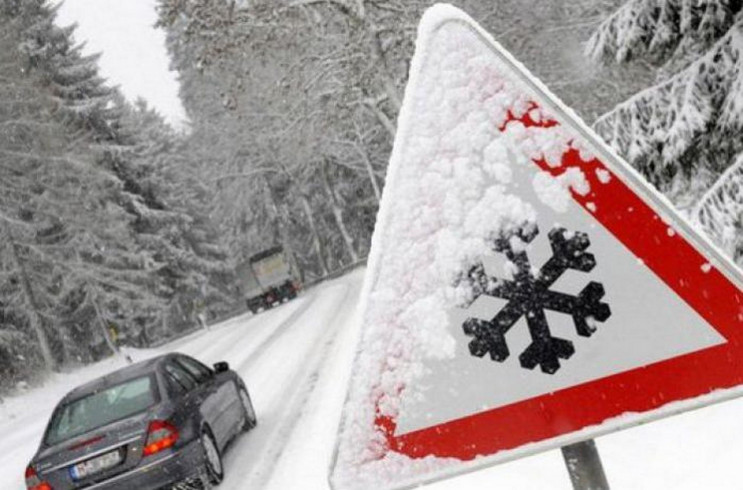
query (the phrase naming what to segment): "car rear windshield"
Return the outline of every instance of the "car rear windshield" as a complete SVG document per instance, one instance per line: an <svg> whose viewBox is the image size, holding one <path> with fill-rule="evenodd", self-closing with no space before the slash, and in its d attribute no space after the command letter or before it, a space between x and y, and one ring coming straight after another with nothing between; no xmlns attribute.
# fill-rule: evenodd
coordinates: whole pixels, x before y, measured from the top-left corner
<svg viewBox="0 0 743 490"><path fill-rule="evenodd" d="M46 434L45 441L46 445L53 445L110 423L146 410L156 403L155 383L150 375L132 379L122 383L91 394L58 407L53 416Z"/></svg>

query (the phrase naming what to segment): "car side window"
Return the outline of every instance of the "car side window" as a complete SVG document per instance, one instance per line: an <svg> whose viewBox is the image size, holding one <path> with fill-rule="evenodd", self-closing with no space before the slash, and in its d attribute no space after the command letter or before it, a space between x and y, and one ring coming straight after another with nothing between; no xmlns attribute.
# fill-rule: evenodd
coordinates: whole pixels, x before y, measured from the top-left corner
<svg viewBox="0 0 743 490"><path fill-rule="evenodd" d="M180 366L187 370L199 383L205 382L212 377L212 372L206 366L191 358L179 356L176 360Z"/></svg>
<svg viewBox="0 0 743 490"><path fill-rule="evenodd" d="M167 390L170 394L175 396L183 394L186 392L186 387L166 368L164 376L166 382Z"/></svg>
<svg viewBox="0 0 743 490"><path fill-rule="evenodd" d="M182 368L180 366L173 363L167 363L164 368L166 373L170 374L187 392L195 388L197 384L195 379L193 378Z"/></svg>

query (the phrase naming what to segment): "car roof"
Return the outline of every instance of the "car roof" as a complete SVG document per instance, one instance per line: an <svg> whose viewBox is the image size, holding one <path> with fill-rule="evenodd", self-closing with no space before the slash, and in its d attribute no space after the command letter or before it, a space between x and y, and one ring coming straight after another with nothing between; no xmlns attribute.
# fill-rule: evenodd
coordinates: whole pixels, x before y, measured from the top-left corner
<svg viewBox="0 0 743 490"><path fill-rule="evenodd" d="M61 404L84 397L91 394L132 379L155 373L166 360L173 358L180 354L168 353L129 365L95 379L80 386L67 393L60 403Z"/></svg>

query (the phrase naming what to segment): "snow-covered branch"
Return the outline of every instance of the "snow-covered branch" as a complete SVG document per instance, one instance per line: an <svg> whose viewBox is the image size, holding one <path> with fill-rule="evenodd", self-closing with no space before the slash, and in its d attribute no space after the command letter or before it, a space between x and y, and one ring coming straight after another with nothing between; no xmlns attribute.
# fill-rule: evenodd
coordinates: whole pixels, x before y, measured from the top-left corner
<svg viewBox="0 0 743 490"><path fill-rule="evenodd" d="M693 212L692 216L712 239L732 258L740 265L743 265L743 155L737 161L720 176L718 180L703 196Z"/></svg>
<svg viewBox="0 0 743 490"><path fill-rule="evenodd" d="M660 84L649 88L635 95L596 121L594 127L605 140L632 163L654 184L671 195L672 199L683 206L691 205L716 177L715 172L728 167L743 146L739 138L731 137L743 128L743 20L730 29L708 52L679 73Z"/></svg>
<svg viewBox="0 0 743 490"><path fill-rule="evenodd" d="M640 58L650 59L658 64L664 63L674 56L678 56L677 50L691 40L697 41L707 44L717 39L732 26L743 5L738 0L630 0L601 24L588 41L586 48L587 55L593 59L606 63L617 62L621 63Z"/></svg>

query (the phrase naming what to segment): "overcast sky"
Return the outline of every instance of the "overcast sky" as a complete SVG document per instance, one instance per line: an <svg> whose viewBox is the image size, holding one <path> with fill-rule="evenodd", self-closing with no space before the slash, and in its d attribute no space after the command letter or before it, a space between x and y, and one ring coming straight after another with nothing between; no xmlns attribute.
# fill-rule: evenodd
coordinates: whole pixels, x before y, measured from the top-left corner
<svg viewBox="0 0 743 490"><path fill-rule="evenodd" d="M175 72L169 71L169 61L166 53L164 32L153 27L156 21L155 0L65 0L58 14L58 24L63 26L75 23L79 24L75 34L76 42L86 42L85 53L102 53L100 60L101 74L113 85L118 85L126 97L133 102L139 95L144 98L176 126L181 127L186 117L178 96L178 85Z"/></svg>

